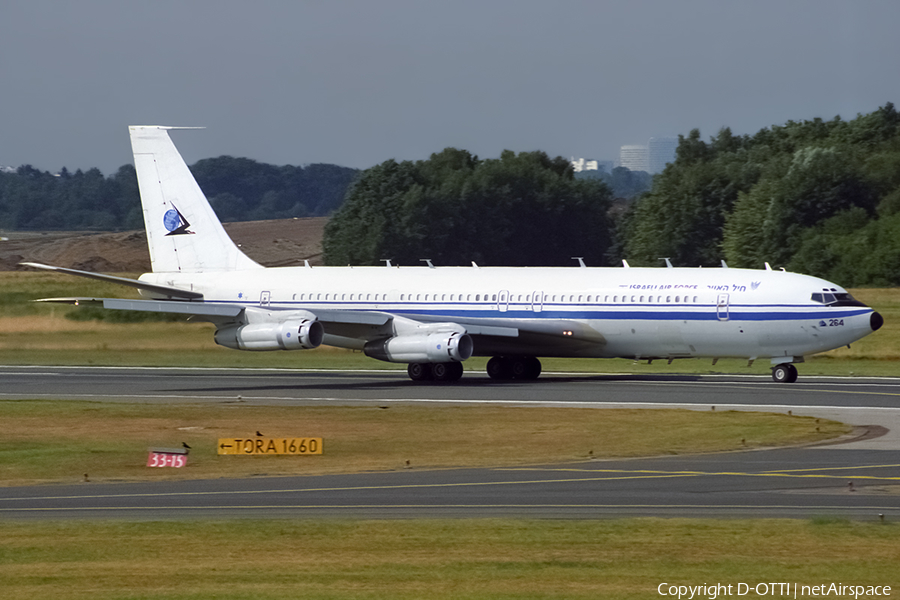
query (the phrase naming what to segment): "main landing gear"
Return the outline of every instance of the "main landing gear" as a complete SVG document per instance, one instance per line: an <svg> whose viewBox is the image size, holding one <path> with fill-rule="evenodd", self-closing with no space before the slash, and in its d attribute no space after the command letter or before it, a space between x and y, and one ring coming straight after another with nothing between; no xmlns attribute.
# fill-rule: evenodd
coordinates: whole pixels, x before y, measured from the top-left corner
<svg viewBox="0 0 900 600"><path fill-rule="evenodd" d="M451 382L459 380L463 374L463 367L462 363L456 362L449 362L445 363L410 363L408 366L408 376L414 381L428 381Z"/></svg>
<svg viewBox="0 0 900 600"><path fill-rule="evenodd" d="M528 356L495 356L487 362L487 373L492 379L499 380L509 380L513 379L528 380L533 380L538 378L541 372L542 367L540 362L536 357Z"/></svg>
<svg viewBox="0 0 900 600"><path fill-rule="evenodd" d="M491 379L498 380L533 380L538 378L541 373L542 367L541 363L535 356L495 356L487 362L487 372ZM409 363L407 369L410 379L416 382L434 381L441 382L456 382L463 376L463 364L458 362L447 362L445 363Z"/></svg>
<svg viewBox="0 0 900 600"><path fill-rule="evenodd" d="M777 383L792 383L796 381L798 377L798 372L795 366L790 363L781 363L772 368L772 378Z"/></svg>

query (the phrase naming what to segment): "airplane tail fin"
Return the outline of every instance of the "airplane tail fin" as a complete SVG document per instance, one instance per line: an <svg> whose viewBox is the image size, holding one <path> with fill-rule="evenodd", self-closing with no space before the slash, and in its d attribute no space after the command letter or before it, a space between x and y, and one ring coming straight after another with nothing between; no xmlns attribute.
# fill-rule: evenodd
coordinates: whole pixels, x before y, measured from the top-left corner
<svg viewBox="0 0 900 600"><path fill-rule="evenodd" d="M231 240L169 136L168 130L180 128L155 126L129 126L138 181L153 272L177 272L192 273L263 268L243 253Z"/></svg>

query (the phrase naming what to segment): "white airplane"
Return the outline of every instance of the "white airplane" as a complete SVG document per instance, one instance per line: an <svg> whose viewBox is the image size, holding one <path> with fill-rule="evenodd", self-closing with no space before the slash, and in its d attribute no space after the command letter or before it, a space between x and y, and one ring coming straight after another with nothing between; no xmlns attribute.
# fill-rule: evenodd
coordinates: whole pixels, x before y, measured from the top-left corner
<svg viewBox="0 0 900 600"><path fill-rule="evenodd" d="M315 348L321 344L361 350L370 358L407 364L411 380L455 381L462 376L463 362L472 356L491 356L486 369L493 379L536 379L542 371L538 357L626 358L640 360L688 358L770 358L775 382L794 382L803 357L847 345L880 328L883 318L835 284L813 277L781 271L713 268L658 268L591 268L583 265L563 268L453 267L416 266L350 267L294 267L264 268L245 255L229 238L169 136L172 127L132 126L130 132L153 271L135 280L32 263L26 265L134 286L145 299L57 298L46 301L99 304L110 309L181 313L216 324L215 343L238 350L290 350Z"/></svg>

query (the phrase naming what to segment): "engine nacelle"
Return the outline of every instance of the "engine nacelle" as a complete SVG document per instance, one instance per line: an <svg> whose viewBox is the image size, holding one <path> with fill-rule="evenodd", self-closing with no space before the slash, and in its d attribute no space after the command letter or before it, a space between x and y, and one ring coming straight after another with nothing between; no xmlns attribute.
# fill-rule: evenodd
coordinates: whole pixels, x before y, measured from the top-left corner
<svg viewBox="0 0 900 600"><path fill-rule="evenodd" d="M233 349L265 351L270 350L285 350L312 349L318 347L322 343L324 335L324 328L320 321L309 319L279 321L237 325L217 330L215 334L215 340L217 344Z"/></svg>
<svg viewBox="0 0 900 600"><path fill-rule="evenodd" d="M461 362L471 357L473 350L473 343L471 337L463 332L448 331L432 333L427 335L403 335L370 342L365 345L364 352L367 356L387 362L410 363L430 363Z"/></svg>

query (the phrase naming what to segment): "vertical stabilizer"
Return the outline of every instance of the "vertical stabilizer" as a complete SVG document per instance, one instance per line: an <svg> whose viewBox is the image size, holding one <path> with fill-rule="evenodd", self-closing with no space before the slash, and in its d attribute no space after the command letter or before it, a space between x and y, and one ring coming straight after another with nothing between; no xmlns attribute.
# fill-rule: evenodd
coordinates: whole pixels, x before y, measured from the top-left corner
<svg viewBox="0 0 900 600"><path fill-rule="evenodd" d="M192 273L262 268L259 264L245 255L230 239L168 134L168 130L179 128L155 126L132 126L129 127L153 272L177 272Z"/></svg>

